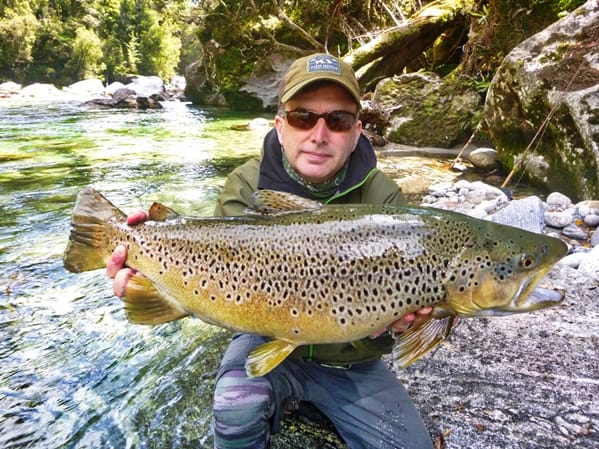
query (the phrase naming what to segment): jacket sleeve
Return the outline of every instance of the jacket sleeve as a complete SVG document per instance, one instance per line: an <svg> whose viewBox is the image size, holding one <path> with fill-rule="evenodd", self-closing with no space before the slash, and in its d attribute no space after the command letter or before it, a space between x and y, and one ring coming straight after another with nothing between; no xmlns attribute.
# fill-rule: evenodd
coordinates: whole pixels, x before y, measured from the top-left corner
<svg viewBox="0 0 599 449"><path fill-rule="evenodd" d="M260 162L258 158L253 158L231 172L227 178L217 201L214 214L216 216L239 216L244 215L247 208L253 205L252 195L257 189Z"/></svg>

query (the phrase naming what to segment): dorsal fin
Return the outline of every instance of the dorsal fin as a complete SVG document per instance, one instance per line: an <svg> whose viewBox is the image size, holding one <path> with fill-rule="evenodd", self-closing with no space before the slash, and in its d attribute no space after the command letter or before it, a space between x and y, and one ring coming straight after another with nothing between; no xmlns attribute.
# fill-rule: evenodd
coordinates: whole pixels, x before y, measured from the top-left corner
<svg viewBox="0 0 599 449"><path fill-rule="evenodd" d="M173 219L179 216L176 212L164 205L155 201L151 206L148 212L148 219L155 221L165 221L169 219Z"/></svg>
<svg viewBox="0 0 599 449"><path fill-rule="evenodd" d="M319 210L323 206L319 202L296 195L284 192L264 189L254 192L253 197L254 204L253 211L262 214L277 215L300 212Z"/></svg>

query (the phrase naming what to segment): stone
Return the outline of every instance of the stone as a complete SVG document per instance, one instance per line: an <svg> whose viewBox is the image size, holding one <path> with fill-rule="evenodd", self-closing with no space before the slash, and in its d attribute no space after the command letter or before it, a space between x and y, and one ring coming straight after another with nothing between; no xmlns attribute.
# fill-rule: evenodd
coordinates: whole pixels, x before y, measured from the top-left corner
<svg viewBox="0 0 599 449"><path fill-rule="evenodd" d="M573 223L573 216L566 212L545 212L544 217L545 223L549 226L560 228L563 228Z"/></svg>
<svg viewBox="0 0 599 449"><path fill-rule="evenodd" d="M595 227L599 226L599 215L589 214L584 217L583 220L586 225L591 227Z"/></svg>
<svg viewBox="0 0 599 449"><path fill-rule="evenodd" d="M599 246L595 246L581 262L578 270L580 274L591 278L599 282Z"/></svg>
<svg viewBox="0 0 599 449"><path fill-rule="evenodd" d="M576 252L566 256L559 261L560 264L563 264L575 269L577 269L580 265L583 259L584 259L588 256L586 252Z"/></svg>
<svg viewBox="0 0 599 449"><path fill-rule="evenodd" d="M390 124L385 131L385 137L391 142L422 147L429 146L444 148L450 148L467 140L473 130L471 121L475 112L481 108L481 98L478 92L448 79L441 79L437 74L428 72L419 72L399 75L381 80L377 85L372 99L390 114Z"/></svg>
<svg viewBox="0 0 599 449"><path fill-rule="evenodd" d="M77 95L81 97L90 96L100 96L104 95L105 89L102 81L98 79L88 79L86 80L78 81L62 89L69 93Z"/></svg>
<svg viewBox="0 0 599 449"><path fill-rule="evenodd" d="M571 199L567 196L559 192L553 192L548 195L546 201L547 205L551 208L562 210L566 209L572 205Z"/></svg>
<svg viewBox="0 0 599 449"><path fill-rule="evenodd" d="M513 226L533 232L542 233L544 229L544 205L542 200L536 196L531 196L523 199L511 201L508 205L489 217L491 221Z"/></svg>
<svg viewBox="0 0 599 449"><path fill-rule="evenodd" d="M564 227L562 230L563 235L564 235L571 238L579 240L585 240L588 238L588 234L581 228L575 224L573 223Z"/></svg>
<svg viewBox="0 0 599 449"><path fill-rule="evenodd" d="M579 199L599 198L599 86L599 53L596 48L599 37L599 1L590 0L562 19L518 45L505 58L490 84L484 110L484 118L491 140L498 152L501 163L510 169L519 158L524 160L524 171L532 182ZM529 151L525 151L551 112L551 121Z"/></svg>
<svg viewBox="0 0 599 449"><path fill-rule="evenodd" d="M471 152L468 156L469 161L471 162L474 167L484 169L491 169L496 167L498 163L498 155L496 150L492 148L477 148Z"/></svg>

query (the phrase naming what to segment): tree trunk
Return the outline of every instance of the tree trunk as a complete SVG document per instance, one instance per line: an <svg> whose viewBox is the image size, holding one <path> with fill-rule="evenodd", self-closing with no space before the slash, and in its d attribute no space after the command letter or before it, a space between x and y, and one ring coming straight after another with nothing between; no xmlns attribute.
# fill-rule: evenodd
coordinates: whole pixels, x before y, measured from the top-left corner
<svg viewBox="0 0 599 449"><path fill-rule="evenodd" d="M466 26L463 13L470 1L442 0L430 4L417 13L404 24L382 32L377 38L354 50L343 59L356 70L361 85L364 91L372 90L379 80L402 72L409 63L419 57L423 51L432 46L435 41L444 31L457 26Z"/></svg>

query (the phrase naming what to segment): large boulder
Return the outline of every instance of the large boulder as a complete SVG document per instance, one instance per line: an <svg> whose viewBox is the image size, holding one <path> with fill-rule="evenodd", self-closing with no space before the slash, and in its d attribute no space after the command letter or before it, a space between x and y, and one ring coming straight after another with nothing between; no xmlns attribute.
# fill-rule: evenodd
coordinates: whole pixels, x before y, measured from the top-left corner
<svg viewBox="0 0 599 449"><path fill-rule="evenodd" d="M449 148L467 140L472 132L475 113L480 109L482 102L480 95L476 92L455 81L448 79L441 79L436 73L409 73L385 79L378 83L372 99L390 114L390 125L385 131L385 136L391 142L422 147L427 146Z"/></svg>
<svg viewBox="0 0 599 449"><path fill-rule="evenodd" d="M599 197L599 53L596 48L599 37L599 2L591 0L561 20L523 42L510 52L493 79L488 92L484 115L489 134L497 149L501 162L510 169L515 165L522 168L531 180L552 190L564 192L577 199L590 199Z"/></svg>

